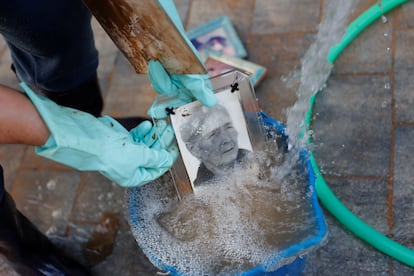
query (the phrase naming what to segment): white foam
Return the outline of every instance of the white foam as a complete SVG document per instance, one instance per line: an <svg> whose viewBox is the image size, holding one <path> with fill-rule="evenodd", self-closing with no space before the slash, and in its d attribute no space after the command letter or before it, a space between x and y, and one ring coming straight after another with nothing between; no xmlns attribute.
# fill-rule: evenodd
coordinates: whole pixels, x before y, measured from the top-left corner
<svg viewBox="0 0 414 276"><path fill-rule="evenodd" d="M260 264L266 264L274 254L315 234L315 222L307 191L307 180L303 174L294 174L282 181L261 180L251 171L239 170L231 177L222 182L197 187L196 193L188 196L179 202L168 179L164 179L134 190L132 201L136 203L131 212L138 216L131 221L134 234L139 244L148 255L157 257L162 263L172 266L185 275L227 275L251 269Z"/></svg>

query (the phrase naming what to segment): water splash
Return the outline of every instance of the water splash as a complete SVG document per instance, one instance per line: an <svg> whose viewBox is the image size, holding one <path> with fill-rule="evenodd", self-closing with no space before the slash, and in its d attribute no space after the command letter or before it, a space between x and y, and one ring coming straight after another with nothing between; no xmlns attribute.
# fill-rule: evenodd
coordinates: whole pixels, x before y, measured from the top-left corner
<svg viewBox="0 0 414 276"><path fill-rule="evenodd" d="M294 165L299 157L298 151L303 148L306 148L306 141L310 134L303 131L304 122L309 106L310 97L316 92L324 88L332 70L333 65L327 61L327 56L330 48L339 42L346 29L349 15L356 1L342 0L330 1L325 5L324 17L319 27L319 30L314 43L310 47L301 61L300 83L297 93L297 100L293 106L287 109L287 133L289 137L289 142L290 156L289 161L284 163L284 167L278 170L275 177L279 178L283 178L285 174L289 172Z"/></svg>

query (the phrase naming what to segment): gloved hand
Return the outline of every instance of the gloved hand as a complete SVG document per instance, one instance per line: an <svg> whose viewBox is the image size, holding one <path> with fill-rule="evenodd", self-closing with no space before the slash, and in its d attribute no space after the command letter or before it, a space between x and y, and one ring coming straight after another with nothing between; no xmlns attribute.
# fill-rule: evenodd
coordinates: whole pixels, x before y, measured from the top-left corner
<svg viewBox="0 0 414 276"><path fill-rule="evenodd" d="M199 100L203 104L210 107L214 106L218 102L212 90L208 75L169 75L165 70L161 63L157 61L150 61L148 65L148 73L151 84L154 90L160 94L171 99L171 100L162 102L162 104L158 103L153 104L149 110L148 115L153 118L164 118L169 116L165 108L175 108L191 102L195 100Z"/></svg>
<svg viewBox="0 0 414 276"><path fill-rule="evenodd" d="M58 105L46 98L37 95L24 83L20 84L37 109L51 132L51 136L44 145L35 148L35 152L39 155L67 165L82 171L98 171L106 177L122 186L127 187L143 185L157 178L166 172L173 164L178 155L178 150L174 142L174 134L172 128L163 121L153 128L151 122L143 122L129 132L116 121L108 116L97 118L87 113Z"/></svg>
<svg viewBox="0 0 414 276"><path fill-rule="evenodd" d="M154 90L160 94L170 98L176 98L170 103L170 107L177 107L195 100L199 100L203 104L210 107L216 104L217 100L212 90L212 86L208 74L194 74L172 75L168 74L160 62L153 60L151 60L148 65L148 73L150 82ZM158 0L158 1L182 35L193 52L197 56L201 63L203 63L197 51L187 37L179 15L172 0ZM156 105L149 110L149 116L157 118L167 117L168 115L163 107L159 107L158 109Z"/></svg>

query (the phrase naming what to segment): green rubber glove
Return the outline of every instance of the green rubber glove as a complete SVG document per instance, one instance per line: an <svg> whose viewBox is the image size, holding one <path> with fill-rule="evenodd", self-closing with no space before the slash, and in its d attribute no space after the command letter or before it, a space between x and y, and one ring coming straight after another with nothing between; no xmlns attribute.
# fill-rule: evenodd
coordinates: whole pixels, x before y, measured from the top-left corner
<svg viewBox="0 0 414 276"><path fill-rule="evenodd" d="M208 74L168 74L160 62L153 60L151 60L148 65L148 72L149 80L154 90L160 94L169 98L175 98L169 105L175 108L198 99L203 104L210 107L214 106L217 102L216 96L214 94ZM172 0L158 0L158 1L182 35L193 52L202 64L202 61L197 51L187 37L179 15ZM168 116L163 106L159 107L155 105L148 112L149 116L156 118L162 118Z"/></svg>
<svg viewBox="0 0 414 276"><path fill-rule="evenodd" d="M20 84L37 109L51 132L51 136L43 146L35 147L35 152L39 155L67 165L82 171L98 171L109 179L124 187L139 186L147 183L159 177L167 171L173 164L178 155L178 149L175 144L174 133L171 127L161 120L154 128L150 122L143 122L129 132L116 121L108 116L97 118L87 113L58 105L48 99L35 94L24 82Z"/></svg>

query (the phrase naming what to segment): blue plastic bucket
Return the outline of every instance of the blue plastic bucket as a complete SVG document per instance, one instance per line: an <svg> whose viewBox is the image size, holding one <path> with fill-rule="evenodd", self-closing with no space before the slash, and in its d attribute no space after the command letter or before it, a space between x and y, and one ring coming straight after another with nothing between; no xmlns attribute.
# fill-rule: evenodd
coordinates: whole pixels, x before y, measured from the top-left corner
<svg viewBox="0 0 414 276"><path fill-rule="evenodd" d="M306 264L306 255L321 246L326 239L327 235L327 229L322 211L318 202L315 190L315 174L313 170L306 151L302 150L300 154L302 167L307 173L308 184L306 193L310 195L310 206L312 213L315 218L314 221L315 225L312 226L315 230L313 235L303 240L299 240L294 244L280 251L274 253L266 262L251 269L238 274L243 276L264 275L300 275ZM139 245L152 263L158 268L163 271L168 272L168 275L185 276L186 274L170 264L166 264L147 247L142 244L142 240L135 233L146 227L142 220L137 212L139 210L140 203L136 196L140 188L132 188L127 190L127 201L128 217L132 232ZM285 127L277 121L270 118L264 113L262 113L263 120L268 130L278 134L286 144L288 138L285 133ZM274 271L268 269L278 267ZM201 272L197 275L203 275Z"/></svg>

